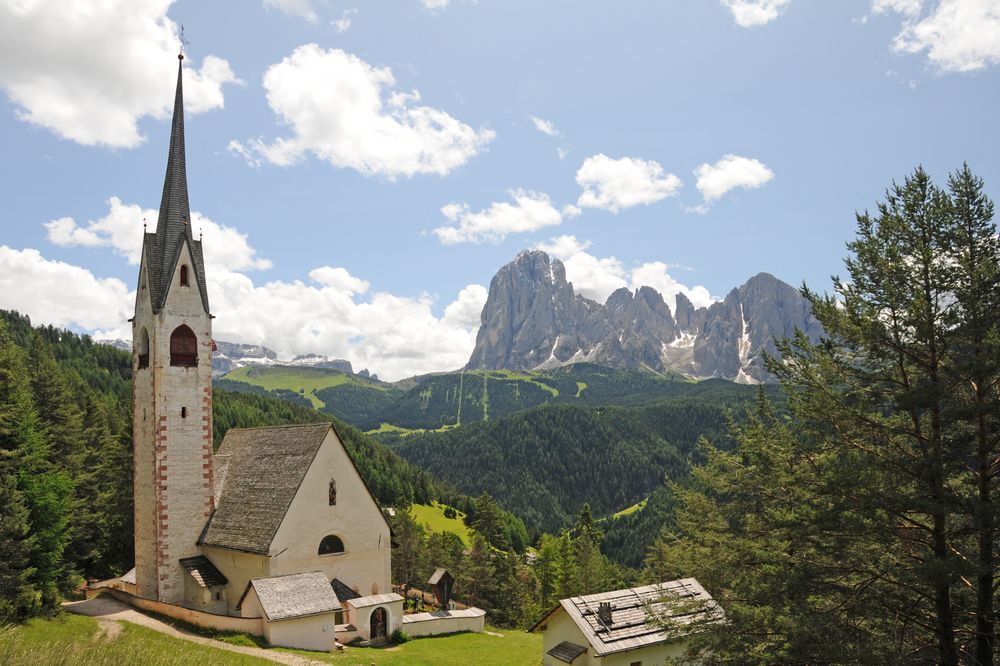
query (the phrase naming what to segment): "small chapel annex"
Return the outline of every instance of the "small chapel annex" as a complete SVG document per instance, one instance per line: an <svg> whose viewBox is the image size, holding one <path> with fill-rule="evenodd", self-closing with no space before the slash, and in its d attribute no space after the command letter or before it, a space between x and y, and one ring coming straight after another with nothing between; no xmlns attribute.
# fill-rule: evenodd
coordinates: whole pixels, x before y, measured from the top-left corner
<svg viewBox="0 0 1000 666"><path fill-rule="evenodd" d="M183 617L171 609L188 609L224 628L256 626L272 644L326 651L357 636L376 641L385 638L402 624L402 600L390 587L391 535L385 518L331 423L229 430L218 452L213 453L211 356L214 348L202 242L192 231L186 178L182 80L184 56L180 54L167 165L156 231L144 234L133 325L133 365L135 569L118 580L118 590L134 598L136 605ZM229 618L246 618L244 625Z"/></svg>

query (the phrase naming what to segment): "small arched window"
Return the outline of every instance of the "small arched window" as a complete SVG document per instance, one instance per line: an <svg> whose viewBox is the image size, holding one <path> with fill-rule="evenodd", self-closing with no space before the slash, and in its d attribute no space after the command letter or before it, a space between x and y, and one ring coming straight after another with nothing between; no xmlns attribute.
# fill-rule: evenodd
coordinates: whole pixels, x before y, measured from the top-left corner
<svg viewBox="0 0 1000 666"><path fill-rule="evenodd" d="M180 269L180 286L189 286L189 270L187 265L182 265Z"/></svg>
<svg viewBox="0 0 1000 666"><path fill-rule="evenodd" d="M170 338L170 366L192 367L197 366L198 361L197 354L197 339L193 331L187 325L181 325L172 332Z"/></svg>
<svg viewBox="0 0 1000 666"><path fill-rule="evenodd" d="M321 540L318 551L319 555L335 554L345 552L343 541L338 536L332 535L328 535Z"/></svg>
<svg viewBox="0 0 1000 666"><path fill-rule="evenodd" d="M136 345L138 358L138 368L140 369L147 368L149 364L149 336L146 328L142 327L139 332Z"/></svg>

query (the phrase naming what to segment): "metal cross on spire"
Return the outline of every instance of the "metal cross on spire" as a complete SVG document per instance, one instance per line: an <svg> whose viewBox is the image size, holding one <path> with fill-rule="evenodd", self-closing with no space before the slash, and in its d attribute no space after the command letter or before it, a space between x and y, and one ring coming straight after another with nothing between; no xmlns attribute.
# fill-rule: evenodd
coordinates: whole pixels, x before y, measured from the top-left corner
<svg viewBox="0 0 1000 666"><path fill-rule="evenodd" d="M182 60L184 57L184 50L185 46L191 43L185 39L184 32L184 27L182 23L179 32L178 37L180 44L178 58Z"/></svg>

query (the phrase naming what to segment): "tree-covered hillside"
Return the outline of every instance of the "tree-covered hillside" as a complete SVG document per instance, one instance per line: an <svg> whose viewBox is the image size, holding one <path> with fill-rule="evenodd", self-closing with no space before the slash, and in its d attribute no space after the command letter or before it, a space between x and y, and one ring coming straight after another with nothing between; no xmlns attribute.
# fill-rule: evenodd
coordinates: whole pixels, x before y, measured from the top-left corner
<svg viewBox="0 0 1000 666"><path fill-rule="evenodd" d="M720 400L751 396L754 389L724 380L691 381L677 375L660 375L647 371L614 369L590 364L575 364L564 368L533 372L487 371L466 371L428 375L396 384L386 384L328 369L273 367L241 368L216 381L217 386L236 391L265 392L302 404L311 403L318 409L369 432L388 424L384 431L435 430L497 419L508 414L546 404L569 404L591 406L640 405L681 396ZM379 434L384 441L394 436Z"/></svg>
<svg viewBox="0 0 1000 666"><path fill-rule="evenodd" d="M639 408L592 408L569 405L544 406L484 423L476 423L441 432L414 433L400 440L395 449L405 458L469 494L488 492L505 508L523 518L530 529L555 533L569 525L586 502L596 515L607 515L640 501L662 485L665 477L677 479L687 474L689 457L699 438L704 436L724 446L728 443L727 418L730 403L704 400L681 399Z"/></svg>

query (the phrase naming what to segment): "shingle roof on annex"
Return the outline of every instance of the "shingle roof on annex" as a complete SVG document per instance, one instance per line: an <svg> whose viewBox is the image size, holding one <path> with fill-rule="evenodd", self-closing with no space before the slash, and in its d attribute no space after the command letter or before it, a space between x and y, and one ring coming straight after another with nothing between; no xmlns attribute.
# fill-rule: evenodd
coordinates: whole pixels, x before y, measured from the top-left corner
<svg viewBox="0 0 1000 666"><path fill-rule="evenodd" d="M207 557L201 555L192 557L179 559L179 562L198 584L200 587L207 588L227 584L229 580L214 565Z"/></svg>
<svg viewBox="0 0 1000 666"><path fill-rule="evenodd" d="M263 609L268 621L278 621L342 610L342 606L325 575L321 572L311 572L259 579L252 579L250 583Z"/></svg>
<svg viewBox="0 0 1000 666"><path fill-rule="evenodd" d="M576 625L598 657L676 640L699 630L706 624L722 621L724 614L709 593L693 577L639 587L563 599L529 630L534 631L546 623L554 613L564 611ZM597 613L602 602L612 606L612 623L604 624ZM673 630L668 632L660 622L672 624Z"/></svg>
<svg viewBox="0 0 1000 666"><path fill-rule="evenodd" d="M271 543L294 497L325 438L332 428L331 423L228 430L216 457L227 461L216 511L211 516L199 544L267 555Z"/></svg>

